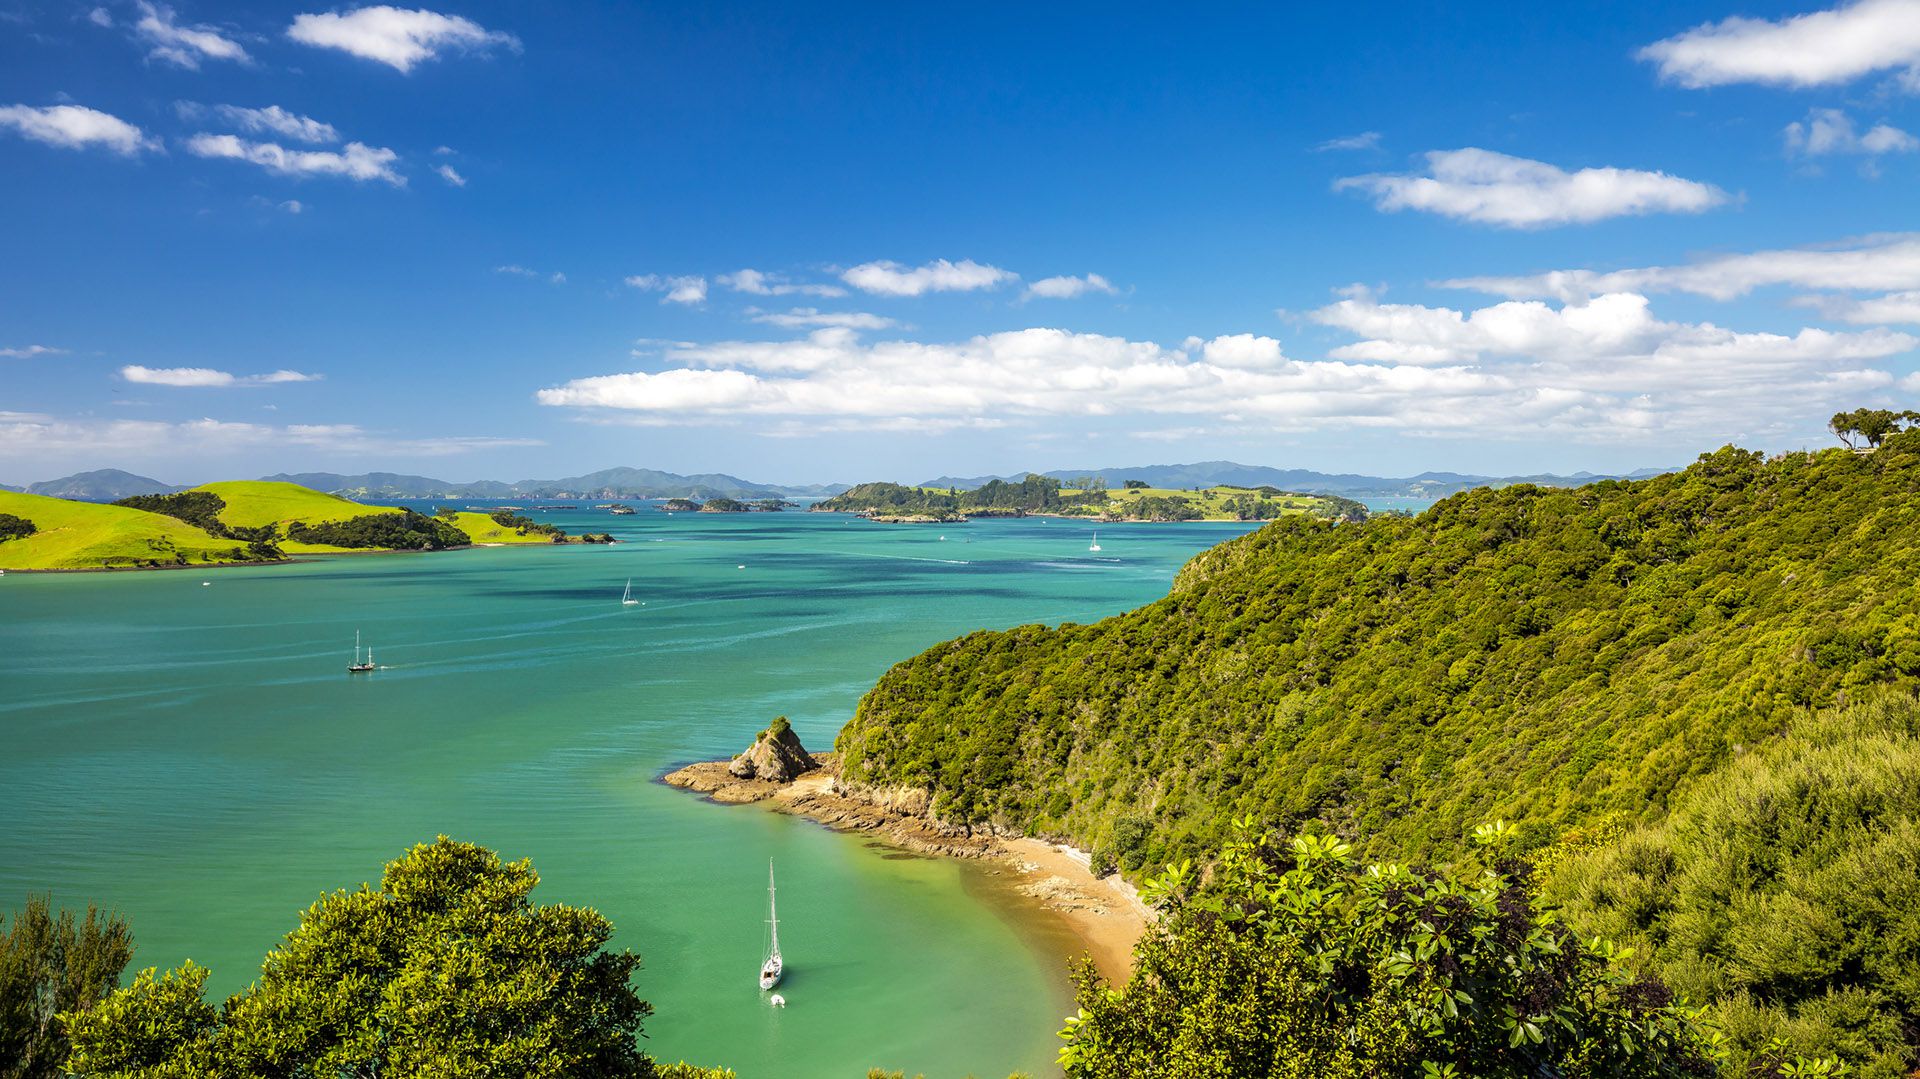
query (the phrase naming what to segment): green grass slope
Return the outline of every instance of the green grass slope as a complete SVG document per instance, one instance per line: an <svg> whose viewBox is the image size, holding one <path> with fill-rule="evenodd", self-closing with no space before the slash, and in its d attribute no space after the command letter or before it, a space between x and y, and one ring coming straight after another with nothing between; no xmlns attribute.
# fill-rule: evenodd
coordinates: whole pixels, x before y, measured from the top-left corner
<svg viewBox="0 0 1920 1079"><path fill-rule="evenodd" d="M1770 460L1729 447L1677 474L1566 490L1522 486L1462 493L1419 516L1339 525L1290 516L1198 556L1163 601L1093 625L978 633L937 646L887 671L838 738L850 779L931 786L940 813L1070 836L1131 868L1215 849L1236 814L1284 824L1320 821L1373 855L1445 858L1480 821L1516 818L1534 843L1609 813L1637 822L1660 819L1673 792L1851 686L1920 682L1920 434L1896 436L1870 456L1836 450Z"/></svg>
<svg viewBox="0 0 1920 1079"><path fill-rule="evenodd" d="M183 556L189 564L230 562L236 544L234 540L217 538L174 518L134 509L11 492L0 492L0 512L31 520L39 530L32 536L0 543L0 569L69 569L175 563Z"/></svg>
<svg viewBox="0 0 1920 1079"><path fill-rule="evenodd" d="M455 527L468 534L476 544L552 544L552 536L535 533L522 534L514 528L503 526L494 521L487 512L459 511L453 515L452 522Z"/></svg>
<svg viewBox="0 0 1920 1079"><path fill-rule="evenodd" d="M283 536L288 522L301 521L311 525L375 514L401 512L398 508L366 505L291 483L270 481L220 481L201 485L192 490L213 493L227 503L218 516L228 526L255 527L270 524L279 525ZM340 546L282 540L279 546L289 554L336 553L351 550Z"/></svg>

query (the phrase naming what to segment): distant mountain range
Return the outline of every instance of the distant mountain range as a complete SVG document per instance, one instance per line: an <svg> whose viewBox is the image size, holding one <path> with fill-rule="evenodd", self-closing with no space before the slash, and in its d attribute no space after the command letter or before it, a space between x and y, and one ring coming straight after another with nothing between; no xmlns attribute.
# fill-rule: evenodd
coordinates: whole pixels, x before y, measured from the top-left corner
<svg viewBox="0 0 1920 1079"><path fill-rule="evenodd" d="M1543 486L1570 487L1606 479L1640 479L1679 470L1675 468L1643 469L1624 474L1575 473L1571 475L1541 474L1499 477L1443 472L1427 472L1404 478L1328 473L1297 469L1282 469L1220 461L1187 464L1049 471L1042 474L1064 480L1093 476L1102 477L1110 487L1118 487L1126 480L1140 480L1152 487L1177 489L1223 485L1276 487L1289 491L1357 498L1438 498L1476 487L1530 483ZM926 482L921 486L975 488L993 479L1018 480L1023 474L1005 476L941 477Z"/></svg>
<svg viewBox="0 0 1920 1079"><path fill-rule="evenodd" d="M386 473L347 475L328 473L277 474L263 479L295 483L318 490L361 499L471 498L486 499L523 498L732 498L741 500L832 495L846 489L847 484L790 486L756 483L725 474L683 475L649 469L619 467L562 479L457 483L427 477Z"/></svg>
<svg viewBox="0 0 1920 1079"><path fill-rule="evenodd" d="M784 485L757 483L726 474L684 475L649 469L618 467L578 476L547 480L453 482L424 476L377 472L354 475L320 472L262 476L360 500L457 498L502 499L732 498L742 500L796 497L828 497L848 490L848 484ZM1126 480L1140 480L1155 488L1186 488L1222 485L1271 486L1292 491L1356 498L1437 498L1475 487L1531 483L1548 486L1574 486L1603 479L1639 479L1678 469L1644 469L1622 475L1581 472L1570 475L1541 474L1499 477L1432 471L1404 478L1328 473L1214 461L1184 464L1050 471L1043 474L1064 480L1097 475L1116 488ZM25 492L79 500L108 502L136 495L170 493L187 488L116 469L102 469L28 485ZM993 479L1018 480L1024 473L1003 476L939 477L922 486L976 488Z"/></svg>
<svg viewBox="0 0 1920 1079"><path fill-rule="evenodd" d="M164 494L186 489L181 486L167 484L157 480L116 469L104 469L79 473L58 479L28 485L23 490L27 493L83 501L109 502L137 495Z"/></svg>

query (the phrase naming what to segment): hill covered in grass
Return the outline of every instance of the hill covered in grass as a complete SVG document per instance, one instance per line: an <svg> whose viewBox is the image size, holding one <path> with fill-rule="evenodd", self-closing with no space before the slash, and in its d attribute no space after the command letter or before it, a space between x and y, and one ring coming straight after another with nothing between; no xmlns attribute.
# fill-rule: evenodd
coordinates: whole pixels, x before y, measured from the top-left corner
<svg viewBox="0 0 1920 1079"><path fill-rule="evenodd" d="M1614 814L1628 823L1658 821L1675 791L1853 686L1920 681L1920 434L1904 434L1869 455L1837 450L1776 458L1727 447L1674 475L1559 490L1524 485L1457 494L1420 516L1336 525L1296 515L1196 556L1162 601L1092 625L1034 626L963 636L895 666L868 694L838 740L849 778L930 787L944 816L1065 835L1130 869L1217 848L1232 817L1329 827L1375 856L1445 858L1479 822L1517 819L1524 843L1547 844L1577 825Z"/></svg>
<svg viewBox="0 0 1920 1079"><path fill-rule="evenodd" d="M574 537L557 528L510 514L451 511L433 518L397 507L367 505L288 483L269 481L227 481L174 492L135 495L111 505L0 491L0 569L44 570L174 566L279 560L290 555L392 550L426 550L482 544L542 544L613 541L608 534Z"/></svg>
<svg viewBox="0 0 1920 1079"><path fill-rule="evenodd" d="M29 535L0 542L0 569L79 569L153 564L203 564L246 561L244 545L230 538L216 537L188 523L164 515L126 507L75 501L25 493L0 492L0 513L30 522L34 530Z"/></svg>

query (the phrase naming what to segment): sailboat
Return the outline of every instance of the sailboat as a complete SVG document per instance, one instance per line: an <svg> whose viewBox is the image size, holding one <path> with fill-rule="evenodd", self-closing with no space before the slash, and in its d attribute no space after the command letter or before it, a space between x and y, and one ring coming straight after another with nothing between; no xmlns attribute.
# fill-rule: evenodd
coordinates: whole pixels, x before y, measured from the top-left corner
<svg viewBox="0 0 1920 1079"><path fill-rule="evenodd" d="M1088 550L1091 552L1100 552L1102 549L1098 543L1097 534L1097 530L1094 530L1092 542Z"/></svg>
<svg viewBox="0 0 1920 1079"><path fill-rule="evenodd" d="M371 672L377 669L373 656L372 648L368 646L366 654L366 658L364 662L360 659L360 633L356 631L355 645L353 662L346 668L349 673L364 673Z"/></svg>
<svg viewBox="0 0 1920 1079"><path fill-rule="evenodd" d="M777 909L775 903L775 892L772 860L769 864L769 901L771 936L771 950L760 971L759 985L762 990L769 990L775 987L781 979L783 971L783 961L779 947L778 936Z"/></svg>
<svg viewBox="0 0 1920 1079"><path fill-rule="evenodd" d="M634 606L641 605L641 601L634 598L631 593L631 578L629 578L623 593L622 606Z"/></svg>

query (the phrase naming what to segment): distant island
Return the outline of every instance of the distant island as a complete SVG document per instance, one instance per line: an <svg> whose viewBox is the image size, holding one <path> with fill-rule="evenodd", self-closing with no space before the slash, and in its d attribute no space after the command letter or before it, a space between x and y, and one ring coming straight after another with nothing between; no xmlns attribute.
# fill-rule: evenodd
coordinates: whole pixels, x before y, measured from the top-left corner
<svg viewBox="0 0 1920 1079"><path fill-rule="evenodd" d="M1287 492L1271 486L1245 487L1224 485L1186 490L1153 487L1141 480L1129 478L1113 489L1100 477L1068 481L1031 473L1016 483L993 478L975 488L911 486L882 482L861 484L811 506L812 511L853 513L886 523L945 523L981 517L1044 515L1085 518L1097 522L1165 522L1211 520L1262 521L1297 515L1326 519L1359 521L1368 517L1365 505L1344 497Z"/></svg>
<svg viewBox="0 0 1920 1079"><path fill-rule="evenodd" d="M1606 479L1643 479L1679 470L1674 467L1641 469L1621 474L1588 473L1493 476L1447 472L1426 472L1410 477L1396 478L1347 473L1333 474L1301 469L1283 469L1220 460L1197 463L1051 470L1039 474L1074 484L1099 479L1114 488L1131 479L1153 488L1182 490L1217 487L1272 487L1287 491L1341 496L1348 498L1397 498L1436 499L1480 487L1500 488L1524 483L1547 487L1571 488ZM932 488L976 488L995 479L1019 483L1023 475L962 477L942 476L917 485Z"/></svg>
<svg viewBox="0 0 1920 1079"><path fill-rule="evenodd" d="M480 545L614 542L610 533L570 536L562 529L502 510L487 512L443 510L431 517L404 508L366 505L294 484L265 481L227 481L163 493L129 495L109 505L20 492L0 492L0 569L35 571L164 568L286 561L305 554L444 549Z"/></svg>

